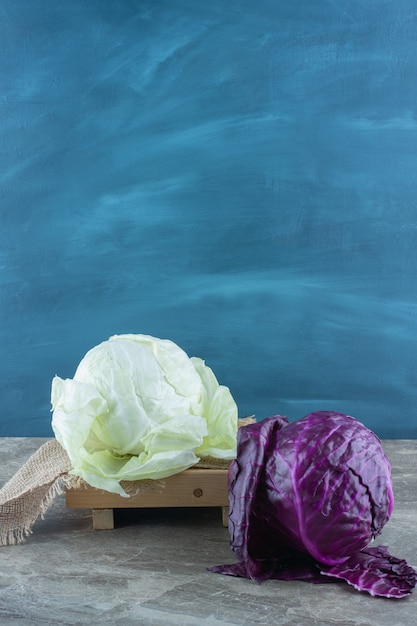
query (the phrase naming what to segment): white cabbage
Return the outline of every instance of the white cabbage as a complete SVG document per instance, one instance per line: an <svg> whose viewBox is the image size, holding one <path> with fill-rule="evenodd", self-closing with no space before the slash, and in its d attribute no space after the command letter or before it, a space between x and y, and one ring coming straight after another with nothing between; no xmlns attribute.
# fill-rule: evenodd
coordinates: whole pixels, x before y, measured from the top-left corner
<svg viewBox="0 0 417 626"><path fill-rule="evenodd" d="M172 341L159 339L146 335L125 334L114 336L90 350L80 362L73 379L62 379L55 375L52 382L51 399L53 415L52 426L56 438L68 453L73 468L71 473L81 477L94 487L127 496L119 481L163 478L195 465L203 457L209 456L222 459L233 459L236 454L237 423L237 406L228 388L219 384L212 370L200 358L190 357Z"/></svg>

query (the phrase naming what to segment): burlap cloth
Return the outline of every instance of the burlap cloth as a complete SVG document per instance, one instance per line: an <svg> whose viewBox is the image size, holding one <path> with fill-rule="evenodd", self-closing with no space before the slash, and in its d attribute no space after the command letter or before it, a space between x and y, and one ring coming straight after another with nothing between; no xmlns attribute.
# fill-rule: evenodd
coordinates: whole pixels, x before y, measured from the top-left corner
<svg viewBox="0 0 417 626"><path fill-rule="evenodd" d="M52 439L40 447L5 485L0 490L0 546L22 543L32 532L32 527L40 515L43 519L45 513L54 500L56 496L62 493L64 488L79 487L87 484L78 477L70 474L71 466L70 460L65 450L56 439ZM123 487L129 495L136 495L143 489L163 489L163 481L147 481L122 482ZM212 469L217 468L226 469L231 461L206 457L193 467L204 469ZM251 417L239 420L239 428L256 420Z"/></svg>
<svg viewBox="0 0 417 626"><path fill-rule="evenodd" d="M31 528L38 517L43 515L54 499L62 490L64 480L68 475L71 465L69 458L65 450L57 440L52 439L41 446L20 469L4 486L0 491L0 545L8 545L22 542L32 532Z"/></svg>

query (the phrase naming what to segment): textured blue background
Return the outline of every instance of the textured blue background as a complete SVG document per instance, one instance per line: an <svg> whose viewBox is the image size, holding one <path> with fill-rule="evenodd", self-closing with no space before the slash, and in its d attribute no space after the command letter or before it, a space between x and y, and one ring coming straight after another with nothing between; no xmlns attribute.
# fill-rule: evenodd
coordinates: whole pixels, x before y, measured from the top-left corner
<svg viewBox="0 0 417 626"><path fill-rule="evenodd" d="M318 409L334 409L354 415L384 438L417 437L417 269L417 9L415 0L259 0L255 1L137 0L2 0L0 7L0 177L1 181L0 282L0 435L50 435L50 383L54 374L71 377L84 352L114 333L137 332L172 339L190 354L205 358L221 382L230 386L242 416L255 413L258 419L279 412L292 420Z"/></svg>

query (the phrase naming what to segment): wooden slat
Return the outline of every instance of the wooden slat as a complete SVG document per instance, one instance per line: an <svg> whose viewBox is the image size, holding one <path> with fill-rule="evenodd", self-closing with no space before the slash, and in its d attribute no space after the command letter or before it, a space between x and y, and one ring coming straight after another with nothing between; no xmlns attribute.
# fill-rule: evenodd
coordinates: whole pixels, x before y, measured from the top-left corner
<svg viewBox="0 0 417 626"><path fill-rule="evenodd" d="M146 489L137 495L127 498L88 486L75 489L66 489L66 507L73 508L109 509L116 508L143 508L176 507L228 507L227 470L212 469L208 470L200 469L188 469L188 470L162 480L163 486L162 490L155 489Z"/></svg>

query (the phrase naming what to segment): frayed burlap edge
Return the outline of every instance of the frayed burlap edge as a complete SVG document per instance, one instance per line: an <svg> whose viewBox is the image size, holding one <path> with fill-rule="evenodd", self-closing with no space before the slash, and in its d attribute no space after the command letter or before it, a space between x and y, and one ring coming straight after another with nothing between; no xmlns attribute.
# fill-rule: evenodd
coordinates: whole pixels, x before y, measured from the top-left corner
<svg viewBox="0 0 417 626"><path fill-rule="evenodd" d="M63 492L64 481L71 467L68 455L58 441L54 439L42 445L4 486L0 491L0 546L21 543L32 533L32 526L40 515L42 518L56 496Z"/></svg>
<svg viewBox="0 0 417 626"><path fill-rule="evenodd" d="M80 488L89 486L83 479L70 473L71 463L66 451L56 439L52 439L41 446L6 484L0 490L0 546L12 545L23 542L32 532L32 527L39 517L43 518L47 510L58 495L62 494L65 488ZM152 490L162 491L164 487L164 480L144 480L140 481L122 481L121 486L130 497L137 495L141 492ZM221 459L210 457L204 457L193 467L203 469L227 469L233 459ZM256 421L253 416L239 420L239 427L245 426Z"/></svg>

